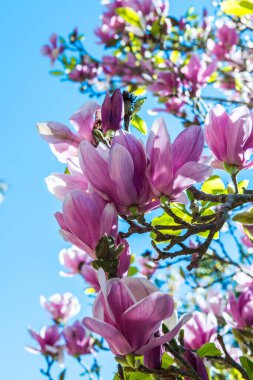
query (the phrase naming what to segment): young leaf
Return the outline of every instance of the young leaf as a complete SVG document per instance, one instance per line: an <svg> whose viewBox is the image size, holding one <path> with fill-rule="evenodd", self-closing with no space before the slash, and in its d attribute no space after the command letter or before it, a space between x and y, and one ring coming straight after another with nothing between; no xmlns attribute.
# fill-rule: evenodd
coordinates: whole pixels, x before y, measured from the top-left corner
<svg viewBox="0 0 253 380"><path fill-rule="evenodd" d="M219 176L218 175L214 175L212 176L204 182L201 188L202 191L206 193L213 194L221 194L225 192L225 187L223 182Z"/></svg>
<svg viewBox="0 0 253 380"><path fill-rule="evenodd" d="M166 369L172 365L175 361L167 352L164 352L162 356L162 368Z"/></svg>
<svg viewBox="0 0 253 380"><path fill-rule="evenodd" d="M242 356L239 358L241 363L243 367L247 373L250 379L251 380L253 380L253 363L250 359L245 356Z"/></svg>
<svg viewBox="0 0 253 380"><path fill-rule="evenodd" d="M242 16L253 14L253 2L249 0L248 1L242 0L224 0L221 5L221 8L224 13L230 15L238 16L239 17L244 17Z"/></svg>
<svg viewBox="0 0 253 380"><path fill-rule="evenodd" d="M50 74L56 76L60 76L64 75L64 72L59 70L52 70L51 69Z"/></svg>
<svg viewBox="0 0 253 380"><path fill-rule="evenodd" d="M147 134L147 126L145 122L142 118L137 115L134 115L131 120L131 124L138 130L142 133L145 134Z"/></svg>
<svg viewBox="0 0 253 380"><path fill-rule="evenodd" d="M115 10L116 13L128 23L134 26L142 29L142 26L140 17L137 12L133 9L129 7L120 7Z"/></svg>
<svg viewBox="0 0 253 380"><path fill-rule="evenodd" d="M251 210L242 212L235 215L233 218L234 221L239 222L243 224L249 225L253 224L253 207Z"/></svg>
<svg viewBox="0 0 253 380"><path fill-rule="evenodd" d="M199 357L212 356L221 356L222 354L220 350L216 348L215 344L213 343L205 343L198 351L197 349L197 353Z"/></svg>

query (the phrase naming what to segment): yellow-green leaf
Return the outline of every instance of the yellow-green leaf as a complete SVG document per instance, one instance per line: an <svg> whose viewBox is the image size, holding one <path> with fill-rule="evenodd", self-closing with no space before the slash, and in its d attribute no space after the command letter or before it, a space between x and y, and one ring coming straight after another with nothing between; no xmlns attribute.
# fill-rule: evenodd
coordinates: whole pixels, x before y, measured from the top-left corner
<svg viewBox="0 0 253 380"><path fill-rule="evenodd" d="M221 194L225 192L225 186L223 182L219 176L218 175L214 175L212 176L204 182L201 188L202 191L209 194Z"/></svg>
<svg viewBox="0 0 253 380"><path fill-rule="evenodd" d="M130 7L120 7L115 10L116 13L128 23L134 26L142 29L142 26L140 17L136 11Z"/></svg>
<svg viewBox="0 0 253 380"><path fill-rule="evenodd" d="M253 1L251 0L245 1L247 0L224 0L221 5L221 8L224 13L230 15L241 17L253 14Z"/></svg>
<svg viewBox="0 0 253 380"><path fill-rule="evenodd" d="M236 214L233 218L234 221L239 222L246 225L252 225L253 223L253 207L252 209Z"/></svg>
<svg viewBox="0 0 253 380"><path fill-rule="evenodd" d="M131 120L131 124L138 130L142 133L145 134L147 134L147 127L146 123L142 118L135 114L132 118Z"/></svg>

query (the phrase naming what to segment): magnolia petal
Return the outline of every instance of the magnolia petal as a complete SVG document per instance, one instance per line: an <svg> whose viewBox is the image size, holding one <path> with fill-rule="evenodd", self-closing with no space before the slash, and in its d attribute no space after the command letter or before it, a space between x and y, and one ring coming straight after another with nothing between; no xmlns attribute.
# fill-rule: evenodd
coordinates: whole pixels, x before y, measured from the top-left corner
<svg viewBox="0 0 253 380"><path fill-rule="evenodd" d="M175 338L185 323L187 323L192 317L191 313L187 315L184 315L179 321L177 325L169 332L159 337L155 338L152 340L147 344L138 349L135 353L138 355L143 355L150 350L160 345L162 345L166 343Z"/></svg>
<svg viewBox="0 0 253 380"><path fill-rule="evenodd" d="M123 356L131 353L132 349L130 345L127 341L125 337L114 327L107 323L91 318L85 317L82 322L86 328L101 336L106 340L108 344L110 349L114 355L118 355Z"/></svg>

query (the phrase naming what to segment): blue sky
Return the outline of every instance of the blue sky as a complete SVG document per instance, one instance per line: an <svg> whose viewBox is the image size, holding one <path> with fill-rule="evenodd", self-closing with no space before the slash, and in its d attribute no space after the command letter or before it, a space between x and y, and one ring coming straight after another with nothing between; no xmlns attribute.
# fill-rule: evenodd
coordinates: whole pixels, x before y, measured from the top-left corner
<svg viewBox="0 0 253 380"><path fill-rule="evenodd" d="M90 312L88 301L83 295L81 279L77 278L70 280L57 276L61 266L58 262L58 251L67 245L58 234L58 228L53 216L54 212L60 208L60 204L47 191L44 178L54 171L62 171L62 168L51 153L47 145L38 135L35 126L36 121L54 120L67 123L68 117L88 99L80 94L74 84L62 83L48 75L49 61L40 55L40 48L48 39L52 32L58 32L65 36L76 26L87 35L87 48L95 55L100 56L101 48L95 42L93 31L98 23L98 18L102 8L99 0L60 0L45 0L41 1L17 0L2 3L0 18L2 56L1 61L1 103L0 177L10 185L5 202L0 207L1 264L0 269L2 307L0 329L1 344L0 346L1 378L24 380L38 380L43 377L38 373L43 360L39 357L35 357L24 351L25 343L32 343L25 328L30 324L36 329L49 322L46 313L39 307L39 297L42 293L48 297L51 293L70 291L80 298L82 305L81 317ZM179 0L171 2L171 14L178 14L192 5L199 9L203 4L209 5L208 1ZM172 136L178 131L178 122L166 115ZM114 366L113 362L104 366L104 379L111 379ZM138 239L134 242L135 253L142 252L143 242ZM77 366L73 366L67 379L77 378ZM151 117L147 116L149 125L152 121Z"/></svg>

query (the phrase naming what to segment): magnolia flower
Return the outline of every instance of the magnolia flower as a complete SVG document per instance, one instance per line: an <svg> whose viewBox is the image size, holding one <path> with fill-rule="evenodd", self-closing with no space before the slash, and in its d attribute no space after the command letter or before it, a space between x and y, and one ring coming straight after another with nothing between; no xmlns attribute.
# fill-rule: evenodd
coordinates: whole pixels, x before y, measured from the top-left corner
<svg viewBox="0 0 253 380"><path fill-rule="evenodd" d="M90 101L84 105L70 117L70 122L76 131L74 132L68 127L63 124L55 122L46 122L37 124L38 130L42 138L48 142L50 147L52 151L60 162L66 163L67 159L77 155L79 145L82 140L87 140L93 143L93 137L92 132L95 124L95 120L96 112L101 108L95 101Z"/></svg>
<svg viewBox="0 0 253 380"><path fill-rule="evenodd" d="M204 296L200 294L196 294L196 302L202 312L207 313L211 312L216 316L220 317L222 314L225 308L225 301L223 298L221 290L215 289L208 289L208 290Z"/></svg>
<svg viewBox="0 0 253 380"><path fill-rule="evenodd" d="M51 63L54 64L54 63L58 58L59 56L64 50L65 49L63 45L59 45L58 47L58 36L55 32L50 38L50 41L51 45L44 45L41 50L42 55L48 56L51 60Z"/></svg>
<svg viewBox="0 0 253 380"><path fill-rule="evenodd" d="M216 61L212 61L212 62L208 64L204 61L200 59L201 58L196 55L192 55L190 58L189 62L183 67L181 71L185 76L186 79L191 82L192 90L193 93L196 93L200 87L203 87L207 82L212 73L216 70L217 65ZM188 82L185 83L188 84Z"/></svg>
<svg viewBox="0 0 253 380"><path fill-rule="evenodd" d="M96 258L96 254L95 250L100 238L106 234L117 238L117 215L115 210L112 205L108 203L97 193L86 193L79 190L72 190L66 196L63 203L63 213L58 212L55 216L61 228L61 233L64 238L89 254L94 259Z"/></svg>
<svg viewBox="0 0 253 380"><path fill-rule="evenodd" d="M213 154L215 159L211 165L222 170L224 167L228 170L233 167L237 171L252 166L253 162L248 162L253 148L253 131L251 115L247 107L244 106L235 108L229 116L221 105L216 105L208 114L205 125L205 135L207 143Z"/></svg>
<svg viewBox="0 0 253 380"><path fill-rule="evenodd" d="M147 159L143 145L131 134L122 130L118 130L113 138L111 148L107 148L100 146L96 148L86 140L80 146L80 164L85 176L96 192L98 192L106 199L114 203L117 209L121 213L129 213L129 208L135 206L143 210L152 207L152 203L149 197L149 184L146 176L147 164Z"/></svg>
<svg viewBox="0 0 253 380"><path fill-rule="evenodd" d="M152 283L145 279L141 278L136 278L112 279L106 282L104 272L100 269L99 274L101 286L101 290L98 294L93 307L93 318L86 317L83 321L85 327L105 338L111 350L114 355L124 356L133 353L137 355L148 355L150 351L162 345L175 337L183 325L190 317L186 316L167 334L159 336L159 329L163 320L170 317L173 313L174 305L173 299L167 294L161 293Z"/></svg>
<svg viewBox="0 0 253 380"><path fill-rule="evenodd" d="M184 327L184 344L187 349L196 350L206 343L211 342L215 342L217 335L217 327L218 329L217 321L215 317L212 313L207 314L207 315L197 311L193 313L193 317Z"/></svg>
<svg viewBox="0 0 253 380"><path fill-rule="evenodd" d="M99 67L98 63L90 60L88 56L85 56L82 61L81 64L77 64L73 70L68 74L68 76L72 81L79 82L83 83L81 82L89 81L95 79L98 74Z"/></svg>
<svg viewBox="0 0 253 380"><path fill-rule="evenodd" d="M80 305L78 299L71 294L72 293L68 293L60 294L56 293L51 296L47 299L43 296L40 297L40 303L43 308L48 311L51 316L56 323L60 323L64 324L71 318L79 313L80 309Z"/></svg>
<svg viewBox="0 0 253 380"><path fill-rule="evenodd" d="M237 43L239 39L239 36L236 30L236 25L232 22L227 22L227 20L226 19L226 24L218 25L217 34L216 32L218 42L214 42L213 40L209 40L209 50L210 48L212 54L217 55L215 56L219 59L224 59L224 58L227 54L231 52L231 50Z"/></svg>
<svg viewBox="0 0 253 380"><path fill-rule="evenodd" d="M116 90L111 97L110 97L109 93L107 93L103 103L102 106L101 110L102 128L105 133L109 130L117 130L121 128L121 122L123 118L124 114L124 107L123 98L121 94L120 90Z"/></svg>
<svg viewBox="0 0 253 380"><path fill-rule="evenodd" d="M39 347L40 348L34 348L29 346L25 348L31 353L36 354L42 353L41 354L59 358L62 349L60 345L59 346L59 342L61 338L61 334L58 329L57 325L46 327L45 325L40 331L39 333L35 332L33 329L29 328L28 330L32 338L38 343Z"/></svg>
<svg viewBox="0 0 253 380"><path fill-rule="evenodd" d="M234 276L233 278L237 283L236 290L240 292L248 289L251 288L253 289L253 264L249 266L242 266L242 271L238 271Z"/></svg>
<svg viewBox="0 0 253 380"><path fill-rule="evenodd" d="M97 272L91 265L92 261L91 257L85 252L74 246L67 249L62 249L59 254L59 260L62 265L70 271L66 272L61 271L60 274L65 277L71 277L77 274L80 274L90 287L95 289L97 292L100 288L97 276Z"/></svg>
<svg viewBox="0 0 253 380"><path fill-rule="evenodd" d="M158 267L158 263L151 260L150 259L149 257L142 256L137 259L137 261L141 268L140 269L140 273L149 278L150 277L153 275Z"/></svg>
<svg viewBox="0 0 253 380"><path fill-rule="evenodd" d="M92 353L93 349L93 340L90 335L85 329L81 322L77 320L73 325L69 326L65 326L63 333L63 336L65 340L66 344L66 348L69 355L77 357L88 354Z"/></svg>
<svg viewBox="0 0 253 380"><path fill-rule="evenodd" d="M163 119L157 119L153 125L147 143L147 152L150 160L147 173L152 193L155 197L159 197L165 194L172 201L179 200L184 190L185 190L195 183L202 181L211 175L211 169L206 165L199 163L204 145L204 138L202 130L200 126L192 126L183 131L171 145L170 137Z"/></svg>
<svg viewBox="0 0 253 380"><path fill-rule="evenodd" d="M232 291L229 295L227 309L226 313L223 314L228 324L232 325L232 326L237 328L242 329L246 327L253 327L253 288L245 290L241 293L237 299Z"/></svg>

